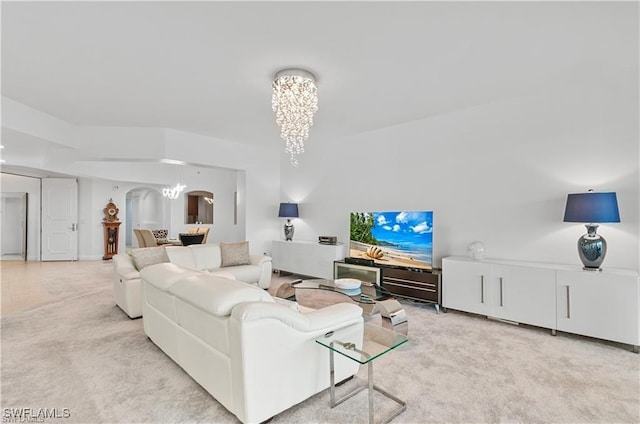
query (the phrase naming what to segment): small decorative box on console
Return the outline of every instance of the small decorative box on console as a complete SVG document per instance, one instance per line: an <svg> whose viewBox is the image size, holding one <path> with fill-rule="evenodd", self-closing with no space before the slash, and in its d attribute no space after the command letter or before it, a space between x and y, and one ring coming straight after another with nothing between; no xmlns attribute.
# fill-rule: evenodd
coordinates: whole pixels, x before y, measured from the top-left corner
<svg viewBox="0 0 640 424"><path fill-rule="evenodd" d="M335 245L337 244L337 237L335 236L319 236L318 238L320 244Z"/></svg>

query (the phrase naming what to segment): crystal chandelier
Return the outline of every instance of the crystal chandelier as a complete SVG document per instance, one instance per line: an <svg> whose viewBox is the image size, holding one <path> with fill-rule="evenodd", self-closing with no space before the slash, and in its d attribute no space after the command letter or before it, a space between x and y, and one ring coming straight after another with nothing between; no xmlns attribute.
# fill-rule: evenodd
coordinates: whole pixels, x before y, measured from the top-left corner
<svg viewBox="0 0 640 424"><path fill-rule="evenodd" d="M184 189L187 186L178 183L173 187L167 187L163 188L162 192L163 196L167 197L170 199L177 199L179 195Z"/></svg>
<svg viewBox="0 0 640 424"><path fill-rule="evenodd" d="M277 73L272 84L273 91L272 102L272 108L276 115L276 122L281 130L281 137L286 143L285 152L290 155L290 162L293 167L298 165L297 155L304 152L304 141L309 137L309 129L313 124L313 117L318 108L317 89L314 75L307 71L299 69L286 69Z"/></svg>

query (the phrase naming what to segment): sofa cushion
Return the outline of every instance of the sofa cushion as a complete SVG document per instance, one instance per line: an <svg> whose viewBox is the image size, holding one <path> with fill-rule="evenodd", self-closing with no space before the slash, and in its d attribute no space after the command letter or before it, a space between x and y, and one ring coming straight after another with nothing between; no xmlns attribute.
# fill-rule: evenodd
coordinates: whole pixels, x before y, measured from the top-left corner
<svg viewBox="0 0 640 424"><path fill-rule="evenodd" d="M197 244L188 246L194 257L196 265L200 271L208 269L221 268L221 256L220 245L214 243L209 244Z"/></svg>
<svg viewBox="0 0 640 424"><path fill-rule="evenodd" d="M275 319L280 321L295 329L304 332L313 332L333 326L341 326L348 325L353 323L362 322L362 310L359 306L349 303L341 303L330 305L321 309L309 311L305 313L298 312L289 307L286 307L281 304L254 303L245 303L233 309L232 317L241 322L259 321L266 319Z"/></svg>
<svg viewBox="0 0 640 424"><path fill-rule="evenodd" d="M168 288L168 291L183 301L212 314L218 316L227 316L236 305L246 302L266 302L273 303L275 302L267 292L261 289L236 280L232 280L212 275L203 274L185 277Z"/></svg>
<svg viewBox="0 0 640 424"><path fill-rule="evenodd" d="M172 296L175 300L176 322L185 330L194 335L210 346L224 354L229 356L229 338L228 333L227 316L215 316L179 298Z"/></svg>
<svg viewBox="0 0 640 424"><path fill-rule="evenodd" d="M181 246L167 246L166 249L167 254L170 259L171 263L182 266L189 269L194 270L199 270L194 256L190 248Z"/></svg>
<svg viewBox="0 0 640 424"><path fill-rule="evenodd" d="M251 263L249 251L249 245L247 241L243 242L231 243L221 243L220 246L222 263L222 267L236 266L241 265L247 265Z"/></svg>
<svg viewBox="0 0 640 424"><path fill-rule="evenodd" d="M225 270L221 270L218 268L219 269L205 270L201 272L205 273L209 273L208 274L235 280L237 279L235 275L234 274L230 272ZM246 282L247 281L241 280L242 281Z"/></svg>
<svg viewBox="0 0 640 424"><path fill-rule="evenodd" d="M253 265L240 265L238 266L228 267L217 269L222 270L234 276L234 279L253 284L257 283L259 281L261 274L261 269ZM215 269L208 270L213 274L214 274L218 271Z"/></svg>
<svg viewBox="0 0 640 424"><path fill-rule="evenodd" d="M137 270L140 271L148 266L156 264L169 262L170 260L164 247L150 247L148 248L144 248L132 249L129 254L131 255L134 264Z"/></svg>
<svg viewBox="0 0 640 424"><path fill-rule="evenodd" d="M197 271L185 268L172 263L162 263L153 265L146 268L140 272L140 278L153 286L161 290L165 290L178 281L190 275L198 275Z"/></svg>

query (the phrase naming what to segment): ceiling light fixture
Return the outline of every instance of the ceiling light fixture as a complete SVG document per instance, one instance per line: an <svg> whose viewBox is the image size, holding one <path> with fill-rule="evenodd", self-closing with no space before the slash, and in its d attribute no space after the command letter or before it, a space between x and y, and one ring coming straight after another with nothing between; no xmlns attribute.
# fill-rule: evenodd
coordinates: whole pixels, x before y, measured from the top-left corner
<svg viewBox="0 0 640 424"><path fill-rule="evenodd" d="M313 116L318 109L317 89L314 75L307 71L300 69L290 69L280 70L275 76L273 83L272 108L276 115L276 122L281 130L281 137L286 143L285 152L290 155L290 162L292 166L298 166L298 161L296 156L304 152L304 141L309 137L309 129L313 124Z"/></svg>
<svg viewBox="0 0 640 424"><path fill-rule="evenodd" d="M178 183L173 187L167 187L163 188L162 192L163 196L167 197L170 199L177 199L179 195L184 189L187 186Z"/></svg>

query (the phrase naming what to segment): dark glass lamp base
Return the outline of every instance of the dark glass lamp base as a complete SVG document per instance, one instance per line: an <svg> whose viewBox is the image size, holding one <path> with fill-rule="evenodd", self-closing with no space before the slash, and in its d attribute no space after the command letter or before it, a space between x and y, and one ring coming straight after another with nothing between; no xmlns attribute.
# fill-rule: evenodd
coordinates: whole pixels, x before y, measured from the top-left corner
<svg viewBox="0 0 640 424"><path fill-rule="evenodd" d="M607 248L607 244L604 238L596 233L598 226L597 224L586 224L587 234L584 234L577 242L579 256L584 266L583 269L590 271L601 271L600 267L604 260Z"/></svg>

